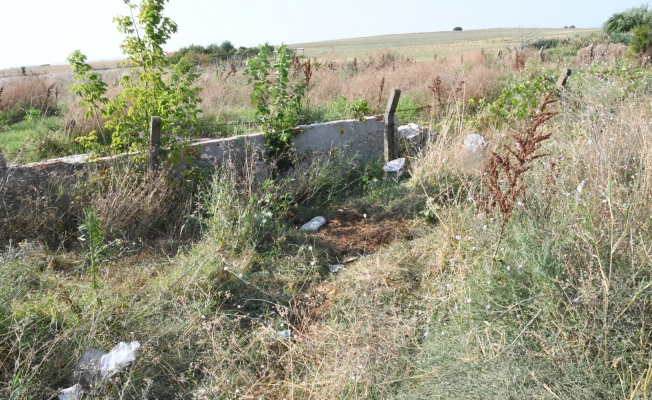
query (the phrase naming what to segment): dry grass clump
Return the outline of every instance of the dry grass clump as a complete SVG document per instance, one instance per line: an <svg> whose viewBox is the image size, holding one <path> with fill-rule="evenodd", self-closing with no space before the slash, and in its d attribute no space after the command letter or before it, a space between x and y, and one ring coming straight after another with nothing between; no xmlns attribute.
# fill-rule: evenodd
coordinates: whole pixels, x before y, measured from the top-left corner
<svg viewBox="0 0 652 400"><path fill-rule="evenodd" d="M219 120L227 120L239 112L249 104L249 96L245 88L246 84L246 80L240 72L232 76L223 77L215 76L211 70L203 72L198 84L203 88L200 93L200 97L202 101L201 106L203 111Z"/></svg>
<svg viewBox="0 0 652 400"><path fill-rule="evenodd" d="M80 211L79 207L74 202L71 193L62 189L65 180L55 176L50 177L46 174L39 174L26 181L4 171L0 185L0 246L5 246L10 243L17 243L27 240L34 240L41 241L55 248L71 239L77 228L76 222Z"/></svg>
<svg viewBox="0 0 652 400"><path fill-rule="evenodd" d="M104 127L105 120L99 111L94 112L89 119L84 117L88 109L79 104L77 99L71 95L67 95L65 103L65 113L63 114L64 122L64 130L69 140L73 140L78 137L87 135L94 130L103 143L110 143L110 134ZM107 84L107 91L104 95L111 100L120 92L119 79L116 74L109 74L102 77Z"/></svg>
<svg viewBox="0 0 652 400"><path fill-rule="evenodd" d="M186 184L185 180L173 170L163 170L151 175L139 171L138 165L114 166L114 167L98 173L90 184L92 191L88 204L97 214L102 222L101 230L114 237L124 237L132 240L137 239L146 240L158 237L171 237L194 232L197 226L187 226L184 219L191 215L196 206L194 196L198 189L191 184Z"/></svg>
<svg viewBox="0 0 652 400"><path fill-rule="evenodd" d="M7 173L0 186L0 246L25 241L42 241L52 248L73 246L77 241L79 227L82 222L84 209L89 208L94 210L102 222L102 230L111 238L148 241L153 239L184 236L189 237L197 233L198 225L188 220L197 208L195 195L198 189L178 174L165 170L153 177L141 172L141 168L135 165L116 166L98 171L92 165L70 177L59 176L56 172L37 174L30 170L30 179L20 179L20 172Z"/></svg>
<svg viewBox="0 0 652 400"><path fill-rule="evenodd" d="M577 52L577 60L584 63L612 61L618 60L629 54L629 48L627 45L620 43L599 43L597 44L592 44L586 47L580 48Z"/></svg>
<svg viewBox="0 0 652 400"><path fill-rule="evenodd" d="M49 114L53 113L57 110L61 92L61 82L57 80L49 80L45 78L37 77L23 77L8 81L0 89L0 111L9 110L23 111L23 116L27 113L29 109L37 109L45 114Z"/></svg>

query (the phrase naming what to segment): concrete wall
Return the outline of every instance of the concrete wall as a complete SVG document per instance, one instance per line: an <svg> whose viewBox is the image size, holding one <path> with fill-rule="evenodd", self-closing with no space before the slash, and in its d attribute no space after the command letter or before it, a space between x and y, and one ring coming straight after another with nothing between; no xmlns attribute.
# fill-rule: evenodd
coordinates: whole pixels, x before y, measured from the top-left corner
<svg viewBox="0 0 652 400"><path fill-rule="evenodd" d="M361 121L352 120L338 121L308 125L298 127L298 133L290 140L299 158L311 158L320 154L326 154L336 148L351 157L357 157L362 160L379 159L383 157L384 141L384 122L382 116L368 117ZM198 150L199 158L213 165L220 165L226 162L232 162L238 164L244 163L247 155L264 153L264 138L262 133L256 133L232 138L218 139L207 139L196 142L191 145Z"/></svg>
<svg viewBox="0 0 652 400"><path fill-rule="evenodd" d="M384 123L382 115L365 118L361 121L353 120L337 121L297 127L298 133L292 138L292 144L297 154L304 163L321 155L327 155L336 148L350 158L365 161L373 159L382 159L384 146ZM199 140L190 145L196 150L197 163L217 167L227 162L242 165L249 161L260 161L264 153L264 138L262 132L230 138ZM22 165L15 165L0 169L0 176L5 182L10 180L27 181L34 179L41 180L45 174L54 173L58 175L70 175L91 163L99 165L110 165L115 161L122 163L130 158L130 154L122 154L117 156L94 159L88 155L83 154Z"/></svg>

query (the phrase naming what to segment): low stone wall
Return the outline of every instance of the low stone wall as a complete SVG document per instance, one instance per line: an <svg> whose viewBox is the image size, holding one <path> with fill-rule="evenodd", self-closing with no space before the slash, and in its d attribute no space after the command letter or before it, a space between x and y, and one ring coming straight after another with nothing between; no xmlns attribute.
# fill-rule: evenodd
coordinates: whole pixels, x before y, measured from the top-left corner
<svg viewBox="0 0 652 400"><path fill-rule="evenodd" d="M350 120L338 121L302 126L297 128L299 132L293 137L291 143L297 154L301 158L311 158L320 154L325 154L336 148L350 157L357 157L362 160L379 159L383 158L384 140L384 124L382 116L365 117L362 121ZM232 138L218 139L208 139L195 142L192 146L196 148L200 159L216 166L229 162L241 165L246 161L247 154L262 154L264 150L264 138L262 133L256 133Z"/></svg>
<svg viewBox="0 0 652 400"><path fill-rule="evenodd" d="M297 128L298 132L292 139L292 144L298 156L305 161L324 154L328 154L334 149L343 152L347 157L362 160L382 159L384 146L384 122L381 114L380 116L367 117L362 120L345 120L301 126ZM243 166L248 160L260 159L264 153L264 141L263 132L241 136L219 139L202 139L192 143L191 147L196 149L196 163L215 167L228 163ZM0 177L5 181L24 181L39 180L51 173L58 175L71 175L84 168L90 163L97 165L110 165L116 162L123 163L125 159L129 159L132 154L122 154L117 156L94 159L88 155L83 154L22 165L14 165L4 169L0 164ZM256 154L259 158L251 158Z"/></svg>

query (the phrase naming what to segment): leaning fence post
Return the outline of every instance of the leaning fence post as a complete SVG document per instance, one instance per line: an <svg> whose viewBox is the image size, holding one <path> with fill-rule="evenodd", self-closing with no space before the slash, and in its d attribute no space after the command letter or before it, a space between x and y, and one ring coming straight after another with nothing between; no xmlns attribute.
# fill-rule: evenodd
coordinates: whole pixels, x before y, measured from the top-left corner
<svg viewBox="0 0 652 400"><path fill-rule="evenodd" d="M150 133L149 156L149 171L154 172L158 168L159 162L160 141L161 133L161 118L157 116L151 116Z"/></svg>
<svg viewBox="0 0 652 400"><path fill-rule="evenodd" d="M384 117L385 126L384 137L384 155L385 163L395 159L397 154L397 141L395 137L395 126L394 117L401 91L399 88L395 88L388 100Z"/></svg>

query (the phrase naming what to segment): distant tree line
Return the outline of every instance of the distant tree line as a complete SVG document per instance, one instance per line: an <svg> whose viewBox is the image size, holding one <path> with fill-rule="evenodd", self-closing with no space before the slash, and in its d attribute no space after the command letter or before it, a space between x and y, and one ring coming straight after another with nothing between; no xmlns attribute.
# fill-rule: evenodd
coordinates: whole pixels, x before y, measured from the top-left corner
<svg viewBox="0 0 652 400"><path fill-rule="evenodd" d="M192 45L182 48L168 56L167 59L170 64L177 64L182 58L188 62L197 65L205 65L210 63L228 60L229 57L236 56L243 58L255 57L258 53L261 47L266 48L270 54L275 50L274 46L266 43L258 47L247 47L241 46L236 48L231 41L226 40L219 44L214 43L207 46L197 45Z"/></svg>

